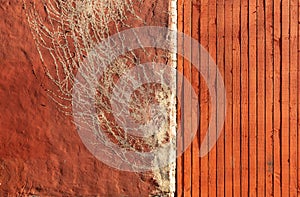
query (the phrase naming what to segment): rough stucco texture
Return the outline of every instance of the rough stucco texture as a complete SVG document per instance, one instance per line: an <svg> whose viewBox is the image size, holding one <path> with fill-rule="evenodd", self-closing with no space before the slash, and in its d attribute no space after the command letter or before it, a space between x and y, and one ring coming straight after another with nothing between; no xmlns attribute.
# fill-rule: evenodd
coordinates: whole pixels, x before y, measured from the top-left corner
<svg viewBox="0 0 300 197"><path fill-rule="evenodd" d="M55 103L50 100L41 84L51 86L43 72L42 65L33 40L26 18L24 9L21 1L15 1L3 0L0 5L0 125L0 196L24 196L28 195L47 196L147 196L157 192L157 184L151 172L141 173L122 172L109 167L99 161L85 148L78 135L72 122L72 118L59 112ZM147 10L146 21L153 25L166 25L168 18L167 14L168 1L149 1L144 3L143 9Z"/></svg>

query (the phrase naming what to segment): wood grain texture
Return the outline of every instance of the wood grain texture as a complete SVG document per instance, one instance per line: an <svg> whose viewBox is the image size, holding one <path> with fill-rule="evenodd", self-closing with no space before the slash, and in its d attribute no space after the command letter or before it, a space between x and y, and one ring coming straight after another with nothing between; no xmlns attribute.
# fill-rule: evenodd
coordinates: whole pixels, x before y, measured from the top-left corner
<svg viewBox="0 0 300 197"><path fill-rule="evenodd" d="M249 59L249 175L249 190L250 196L257 196L257 132L258 134L257 127L257 70L257 64L256 66L257 60L257 8L256 1L249 1Z"/></svg>
<svg viewBox="0 0 300 197"><path fill-rule="evenodd" d="M200 147L200 139L199 141L200 136L199 131L196 136L194 141L192 143L192 196L199 196L200 194L200 183L199 179L200 175L200 160L198 151ZM192 68L192 85L198 98L192 98L197 100L195 101L198 102L198 100L200 93L200 86L199 88L200 82L200 75L197 69L193 67ZM199 9L200 11L200 6L197 2L196 0L192 2L192 24L199 24L200 22L200 14ZM198 25L192 25L192 38L199 40L200 38L200 30ZM193 117L192 122L194 124L196 124L198 120L196 119L199 117ZM199 62L201 60L197 60L199 64ZM192 50L192 55L194 54ZM198 124L198 128L199 130L199 126Z"/></svg>
<svg viewBox="0 0 300 197"><path fill-rule="evenodd" d="M182 135L181 133L177 133L177 155L181 155L177 158L176 167L176 192L177 196L183 196L183 191L184 187L183 176L184 165L183 162L183 156L180 154L183 148L182 141ZM184 15L183 6L183 1L178 1L177 9L178 11L178 17L177 21L178 25L177 24L178 31L183 32L183 19ZM177 57L177 70L178 72L183 74L183 57L179 55ZM177 98L181 100L182 100L184 96L180 94L183 81L181 80L183 79L177 79L177 95L181 95L181 98ZM181 108L180 107L177 111L177 124L181 127L182 122L181 117L182 113L183 113ZM179 47L181 45L183 41L180 39L178 39L178 43Z"/></svg>
<svg viewBox="0 0 300 197"><path fill-rule="evenodd" d="M191 196L296 196L300 196L300 174L299 170L300 156L300 137L299 133L300 125L300 107L299 102L300 80L300 42L299 35L300 25L299 0L211 0L193 1L189 12L185 7L182 18L192 15L191 35L207 50L216 63L225 83L227 102L227 109L224 127L215 147L204 157L197 159L198 149L205 135L211 115L211 104L208 90L201 75L192 68L191 76L187 75L197 93L199 92L200 116L200 123L197 137L192 145L190 163L178 161L177 174L184 176L184 172L190 168L192 173L191 185L185 185L184 181L178 179L177 186L179 192L192 186ZM178 0L179 7L185 0ZM178 27L186 25L182 23ZM189 64L182 61L184 65ZM178 178L185 179L179 175Z"/></svg>
<svg viewBox="0 0 300 197"><path fill-rule="evenodd" d="M225 52L225 1L223 0L218 0L217 3L217 47L216 62L218 66L220 72L223 78L224 78L225 74L224 70L225 70L224 64ZM217 152L217 164L216 168L217 172L217 185L216 183L217 191L217 196L224 196L225 194L225 167L224 169L225 163L225 153L224 155L225 147L225 136L224 127L223 129L216 146ZM217 94L218 96L218 91Z"/></svg>
<svg viewBox="0 0 300 197"><path fill-rule="evenodd" d="M265 136L265 142L266 146L265 153L265 180L266 188L265 196L273 196L273 176L274 170L273 163L274 165L273 154L273 140L274 136L273 127L273 111L274 107L273 102L274 95L273 94L273 63L274 65L273 56L273 1L266 1L265 4L265 106Z"/></svg>
<svg viewBox="0 0 300 197"><path fill-rule="evenodd" d="M300 1L294 0L290 0L289 12L290 18L289 27L290 25L289 43L290 57L289 55L290 63L290 69L289 67L290 77L289 82L290 94L289 111L290 109L289 120L290 128L289 139L290 145L289 149L290 159L290 174L289 185L290 191L289 195L293 197L297 195L298 190L297 185L297 169L298 171L297 162L297 131L298 133L297 126L297 101L299 93L297 87L297 71L298 57L297 59L298 51L298 26L297 22L298 14L298 2Z"/></svg>
<svg viewBox="0 0 300 197"><path fill-rule="evenodd" d="M249 103L249 52L248 54L249 48L248 44L249 40L248 30L249 32L248 20L249 22L248 11L249 7L248 1L241 1L241 136L241 171L242 169L241 176L241 184L243 188L241 188L241 196L248 196L249 190L249 150Z"/></svg>
<svg viewBox="0 0 300 197"><path fill-rule="evenodd" d="M232 96L233 102L233 121L232 128L233 142L232 140L233 146L233 196L240 196L241 190L241 82L240 84L241 76L241 55L240 51L241 43L240 39L241 27L241 4L240 0L233 0L233 13L232 32L233 30L232 39L232 84L233 98Z"/></svg>
<svg viewBox="0 0 300 197"><path fill-rule="evenodd" d="M205 136L208 125L209 111L208 105L209 99L208 90L207 90L205 81L201 77L200 80L200 99L199 97L200 103L200 137L199 139L201 144L201 141L204 137ZM208 10L209 0L201 0L200 3L200 42L205 49L208 50L209 40L208 34L209 28L209 24L208 26L209 20L209 14ZM200 180L200 196L203 197L208 197L209 193L209 165L208 154L204 157L200 158L201 171L200 174L201 179ZM207 57L200 56L200 59L205 58ZM203 71L204 74L207 75L207 71ZM208 63L207 61L206 64Z"/></svg>
<svg viewBox="0 0 300 197"><path fill-rule="evenodd" d="M281 168L281 160L280 162L281 154L280 139L281 139L280 135L281 135L280 105L281 99L280 95L281 87L280 81L281 75L280 69L281 61L281 28L280 24L281 14L281 9L280 0L274 0L274 20L273 24L274 28L274 33L273 40L274 44L273 48L274 54L274 70L273 74L274 76L273 83L274 87L273 91L274 95L274 110L273 129L274 133L273 137L274 149L273 147L274 172L273 177L274 197L281 196L281 175L282 177Z"/></svg>
<svg viewBox="0 0 300 197"><path fill-rule="evenodd" d="M281 22L282 35L281 44L281 171L282 175L281 182L282 195L289 194L289 186L290 168L289 161L290 163L289 152L289 117L289 78L290 74L289 43L289 0L281 0L282 5Z"/></svg>
<svg viewBox="0 0 300 197"><path fill-rule="evenodd" d="M217 33L216 35L217 29L216 23L217 15L217 0L209 0L208 9L208 49L207 49L212 59L213 60L208 63L209 68L212 67L211 65L215 64L217 49L216 38L217 40ZM217 194L217 187L216 189L217 181L217 168L216 170L217 164L217 150L215 146L209 153L208 157L209 163L209 181L208 179L209 195L207 196L216 196ZM211 76L210 74L209 78L212 80L216 80L216 76ZM211 108L208 113L211 114ZM215 124L217 123L212 123ZM213 131L216 132L218 131Z"/></svg>
<svg viewBox="0 0 300 197"><path fill-rule="evenodd" d="M261 195L266 195L265 190L265 159L266 143L265 137L266 133L265 126L265 75L266 68L265 65L265 11L264 0L258 0L257 3L257 52L256 50L257 56L257 82L256 80L257 86L257 193Z"/></svg>
<svg viewBox="0 0 300 197"><path fill-rule="evenodd" d="M183 135L184 143L184 147L188 147L187 148L183 154L184 164L183 183L184 181L183 196L186 197L191 196L192 188L192 152L192 148L190 144L186 144L187 139L190 138L191 134L192 114L190 103L192 98L184 96L183 100L184 114L184 122L183 126L184 136ZM191 13L192 5L191 1L184 1L183 4L184 11L183 24L183 33L187 35L191 36L192 22L192 17ZM192 63L185 59L183 61L183 73L186 78L188 81L187 83L190 83L192 81L191 64ZM185 42L183 47L184 51L187 50L191 50L191 43ZM191 91L189 90L184 88L187 86L186 82L184 80L183 85L183 89L184 95L189 94L187 91Z"/></svg>

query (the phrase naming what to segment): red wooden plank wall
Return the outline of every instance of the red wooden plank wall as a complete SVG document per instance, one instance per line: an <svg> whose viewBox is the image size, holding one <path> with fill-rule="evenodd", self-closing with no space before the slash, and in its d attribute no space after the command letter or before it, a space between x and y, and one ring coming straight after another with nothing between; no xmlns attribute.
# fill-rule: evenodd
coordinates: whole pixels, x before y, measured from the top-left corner
<svg viewBox="0 0 300 197"><path fill-rule="evenodd" d="M199 97L200 109L200 123L197 137L181 157L177 161L177 196L298 196L300 189L300 144L299 125L300 109L298 102L300 83L299 53L300 49L299 28L300 23L299 12L300 0L178 0L178 26L179 30L197 39L210 54L217 64L225 83L227 98L227 110L225 124L217 144L205 157L198 158L199 147L207 129L210 115L210 100L208 90L200 74L183 57L178 57L178 70L183 73L192 84ZM195 117L184 116L195 122Z"/></svg>

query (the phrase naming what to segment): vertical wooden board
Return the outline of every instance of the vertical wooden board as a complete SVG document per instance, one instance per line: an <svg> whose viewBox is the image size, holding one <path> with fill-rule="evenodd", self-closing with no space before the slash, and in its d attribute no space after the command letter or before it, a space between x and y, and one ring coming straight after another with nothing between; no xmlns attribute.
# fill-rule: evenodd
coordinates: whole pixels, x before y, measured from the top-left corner
<svg viewBox="0 0 300 197"><path fill-rule="evenodd" d="M198 130L196 137L193 142L192 145L192 196L199 196L200 187L199 182L200 177L199 152L199 147L200 149L199 142L200 136L199 127ZM194 39L199 40L200 33L199 30L200 10L200 5L196 2L198 1L193 1L192 8L192 36ZM198 95L196 102L198 102L199 96L199 74L198 70L193 67L192 70L192 85L194 88L196 94ZM194 119L196 118L201 118L199 117L194 117L196 116L192 117L192 123L195 124L198 120ZM200 59L196 61L200 61Z"/></svg>
<svg viewBox="0 0 300 197"><path fill-rule="evenodd" d="M210 55L212 58L213 62L209 62L209 69L212 69L211 68L215 62L216 58L216 7L216 1L218 0L210 0L209 3L208 8L209 28L208 34L209 42L208 51ZM209 153L209 170L209 196L216 196L217 189L216 186L217 181L216 174L216 167L217 169L216 163L217 159L216 158L217 150L215 146ZM215 80L217 76L209 76L210 79ZM211 105L216 105L215 103L211 103ZM211 110L210 109L209 114L211 114Z"/></svg>
<svg viewBox="0 0 300 197"><path fill-rule="evenodd" d="M300 193L300 169L299 171L300 165L300 144L299 146L300 140L300 103L299 105L300 99L299 95L300 89L300 48L299 50L300 44L300 23L298 23L297 27L298 33L297 39L298 37L297 44L298 48L297 59L297 90L298 94L297 103L297 111L298 115L297 120L297 127L298 131L297 142L297 170L298 168L297 175L297 179L298 193ZM298 0L298 16L297 14L298 21L300 21L300 3Z"/></svg>
<svg viewBox="0 0 300 197"><path fill-rule="evenodd" d="M176 172L176 190L177 196L183 196L183 168L184 170L183 161L183 156L179 156L177 159ZM178 0L177 7L177 15L178 13L177 25L178 31L181 32L183 31L183 0ZM183 73L183 57L178 55L177 56L177 70L179 73ZM177 153L179 154L182 150L182 135L181 133L177 133ZM178 79L177 79L177 95L181 95L181 89L178 89L178 88L183 86L182 85L183 81ZM181 126L181 113L182 109L178 109L177 112L177 125ZM180 38L177 40L179 48L182 44L182 40ZM178 98L178 100L182 101L182 98Z"/></svg>
<svg viewBox="0 0 300 197"><path fill-rule="evenodd" d="M300 160L298 154L300 136L297 131L300 127L298 114L300 110L298 103L299 83L299 33L299 4L298 0L250 1L218 1L201 0L201 2L193 1L194 7L184 6L187 11L183 12L181 27L184 32L192 30L192 36L196 38L200 33L200 42L209 52L216 61L225 82L228 104L224 131L218 141L216 148L211 151L208 156L197 160L195 152L206 133L209 121L209 94L204 79L198 80L199 85L201 113L200 136L198 140L193 142L190 154L185 154L183 164L178 158L177 179L178 195L183 187L187 197L191 193L197 197L200 191L201 196L240 196L273 196L297 196L300 183L298 167ZM198 87L196 70L191 71L185 65L184 72L188 79L192 79L193 86ZM192 9L192 20L196 22L200 15L200 27L196 28L199 24L193 25L192 29L187 28L188 23L182 20L189 13ZM181 59L177 60L187 66L187 61ZM200 6L200 14L198 9L195 5Z"/></svg>
<svg viewBox="0 0 300 197"><path fill-rule="evenodd" d="M297 181L298 193L300 193L300 169L299 171L300 165L300 144L299 146L300 140L300 103L299 105L300 99L299 93L300 91L300 48L299 50L300 44L300 23L298 23L297 28L298 32L297 41L298 50L297 57L297 91L298 95L297 102L297 111L298 115L297 120L297 127L298 131L297 142L297 170L298 168L297 175ZM298 0L298 12L297 16L299 22L300 20L300 3Z"/></svg>
<svg viewBox="0 0 300 197"><path fill-rule="evenodd" d="M274 190L274 197L281 196L281 163L280 159L281 155L280 150L280 143L281 130L280 126L281 122L280 103L281 96L280 93L280 85L281 87L280 74L281 74L280 67L281 58L280 53L281 45L280 47L281 41L281 27L280 23L281 11L280 0L274 0L274 20L273 24L274 30L273 40L274 44L273 48L274 52L274 71L273 73L274 77L273 82L274 88L273 93L274 91L274 106L273 133L274 131L273 137L274 145L273 149L274 159L274 172L273 176L274 182Z"/></svg>
<svg viewBox="0 0 300 197"><path fill-rule="evenodd" d="M240 118L241 120L240 112L241 90L240 92L241 86L241 63L240 44L240 40L241 26L240 22L241 18L240 14L241 12L241 4L240 0L233 0L233 27L232 32L233 30L232 52L233 82L232 86L233 92L233 125L232 129L233 133L233 196L240 196L241 188L241 165L241 137Z"/></svg>
<svg viewBox="0 0 300 197"><path fill-rule="evenodd" d="M200 115L201 119L200 132L200 140L202 141L207 132L208 124L209 111L208 107L209 101L209 95L207 87L205 82L202 77L200 81L200 108L201 110ZM207 51L208 47L208 5L209 1L207 0L201 0L200 15L200 43ZM200 159L201 165L201 173L200 192L200 196L208 196L209 192L208 181L209 183L208 172L209 167L208 158L208 154ZM200 58L204 58L208 59L206 57L202 57ZM208 63L207 61L206 66Z"/></svg>
<svg viewBox="0 0 300 197"><path fill-rule="evenodd" d="M290 0L290 47L290 70L289 68L290 76L290 116L289 121L290 119L290 131L289 135L290 141L290 147L289 151L290 157L290 181L289 179L290 185L290 196L297 196L297 158L297 101L298 94L297 89L297 66L298 60L297 56L298 50L298 28L297 30L298 24L298 0Z"/></svg>
<svg viewBox="0 0 300 197"><path fill-rule="evenodd" d="M282 34L281 51L281 166L282 178L281 180L282 196L289 196L289 168L290 170L289 161L289 104L289 48L289 0L282 0L281 27Z"/></svg>
<svg viewBox="0 0 300 197"><path fill-rule="evenodd" d="M256 126L257 116L256 118L257 113L256 108L257 110L256 101L257 94L256 85L256 58L257 60L256 53L256 11L257 13L256 6L256 1L249 1L249 192L250 196L257 196L257 151L256 149L257 145L256 141L257 137L257 124Z"/></svg>
<svg viewBox="0 0 300 197"><path fill-rule="evenodd" d="M258 4L257 5L257 66L257 123L257 193L260 197L260 195L265 196L265 136L266 132L265 127L265 69L266 71L265 62L265 27L264 0L257 0Z"/></svg>
<svg viewBox="0 0 300 197"><path fill-rule="evenodd" d="M273 169L274 165L273 156L273 118L273 5L272 1L265 1L265 20L266 48L265 47L266 53L266 73L265 77L266 101L266 129L265 127L266 135L266 148L265 157L266 161L265 165L266 173L265 177L266 179L266 196L273 196Z"/></svg>
<svg viewBox="0 0 300 197"><path fill-rule="evenodd" d="M217 55L217 65L224 80L225 76L225 71L224 73L225 66L224 62L225 54L225 28L224 19L225 15L224 10L225 7L224 0L218 0L217 3ZM217 196L224 196L225 194L225 148L224 150L225 144L224 142L225 138L225 134L224 129L223 129L217 142L217 182L216 186L217 190Z"/></svg>
<svg viewBox="0 0 300 197"><path fill-rule="evenodd" d="M200 186L202 196L224 195L226 189L226 195L248 195L284 196L288 194L296 196L299 183L298 162L299 164L298 149L299 108L298 101L299 81L298 48L300 44L298 36L299 26L299 2L295 0L254 1L214 1L202 0L200 4L200 39L201 43L216 60L221 72L225 79L225 84L229 103L226 116L225 131L217 142L217 147L210 152L208 157L201 158L198 164L195 152L205 134L209 120L209 96L206 85L203 80L200 86L201 116L201 135L198 141L193 142L192 154L185 154L183 165L177 167L178 189L179 194L183 186L180 180L184 179L184 187L188 194L191 189L193 195L197 195L199 190L195 189ZM194 87L197 86L197 74L189 73L188 69L185 72L192 81ZM199 17L199 11L194 7L189 9L187 4L184 9L193 10L192 19ZM189 31L186 27L188 23L181 21L182 30ZM191 30L194 37L199 33L196 28ZM202 166L200 173L197 176L197 170ZM184 169L185 176L179 173ZM236 130L242 130L237 135ZM199 175L199 182L195 181ZM199 5L195 0L194 5ZM213 21L217 22L216 27ZM237 27L241 29L237 31Z"/></svg>
<svg viewBox="0 0 300 197"><path fill-rule="evenodd" d="M188 87L189 84L184 83L183 90L184 88L184 126L183 124L184 132L184 146L188 148L184 151L184 178L183 176L184 184L184 196L187 197L191 196L192 181L192 177L191 170L192 160L191 156L192 152L191 146L189 140L191 136L192 112L191 105L191 99L188 95L190 90L189 90L184 87ZM184 14L183 27L183 31L185 35L191 36L191 21L192 23L191 14L192 9L191 2L192 1L185 1L183 2ZM184 59L183 64L183 71L184 75L187 80L187 82L185 83L190 83L192 78L191 77L191 64L188 60ZM185 41L184 46L184 51L187 50L191 51L191 43L189 43Z"/></svg>
<svg viewBox="0 0 300 197"><path fill-rule="evenodd" d="M249 118L248 114L249 94L248 92L249 88L249 76L248 78L249 72L248 64L249 58L249 53L248 46L249 48L248 37L248 1L241 1L241 187L241 197L245 197L249 195L248 178L249 180L249 171L248 167L249 161L249 156L248 151L249 145L248 141L249 137Z"/></svg>
<svg viewBox="0 0 300 197"><path fill-rule="evenodd" d="M225 125L225 196L232 196L233 187L232 183L233 179L233 154L232 156L233 151L232 142L233 142L232 129L232 95L232 40L232 0L226 0L225 3L225 86L227 94L227 109Z"/></svg>

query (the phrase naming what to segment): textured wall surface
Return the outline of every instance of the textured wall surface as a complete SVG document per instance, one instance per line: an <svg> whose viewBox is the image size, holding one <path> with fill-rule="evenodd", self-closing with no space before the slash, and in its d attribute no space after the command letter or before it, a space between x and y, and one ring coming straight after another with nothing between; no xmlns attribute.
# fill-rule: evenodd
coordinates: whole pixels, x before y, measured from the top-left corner
<svg viewBox="0 0 300 197"><path fill-rule="evenodd" d="M200 109L200 125L197 138L184 154L177 162L177 196L299 196L300 176L299 171L300 151L299 143L300 137L299 128L299 92L300 88L299 79L300 68L299 55L299 1L295 0L207 0L191 1L179 0L178 5L178 28L198 40L209 52L217 64L225 81L227 96L227 109L225 125L217 144L206 157L198 158L199 146L204 136L209 122L211 105L207 88L203 78L189 66L189 62L179 59L178 67L192 82L199 95Z"/></svg>
<svg viewBox="0 0 300 197"><path fill-rule="evenodd" d="M0 196L25 196L29 195L46 196L146 196L165 193L161 187L161 180L156 180L157 176L150 172L137 173L131 172L123 172L112 168L97 160L85 147L79 137L71 117L61 112L61 108L50 98L45 89L56 90L57 86L51 82L45 74L26 16L26 11L21 0L3 0L0 6L0 124ZM168 1L154 1L143 1L143 6L136 6L136 10L146 24L164 26L168 26ZM128 18L129 24L134 27L144 25L142 21L136 21ZM43 5L40 1L36 1L37 9L43 13ZM45 60L51 60L50 56L45 53ZM112 28L112 33L117 30Z"/></svg>

